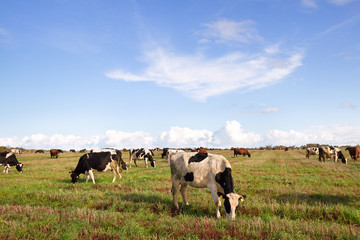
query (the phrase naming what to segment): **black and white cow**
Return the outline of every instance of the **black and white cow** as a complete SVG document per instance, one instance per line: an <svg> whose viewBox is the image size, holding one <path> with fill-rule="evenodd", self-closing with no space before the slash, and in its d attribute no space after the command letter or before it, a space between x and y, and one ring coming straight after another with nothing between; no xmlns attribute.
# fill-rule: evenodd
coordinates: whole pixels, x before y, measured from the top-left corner
<svg viewBox="0 0 360 240"><path fill-rule="evenodd" d="M93 170L102 171L113 170L114 177L112 182L115 182L117 174L119 177L119 181L121 181L121 173L122 169L127 170L126 165L117 155L113 155L109 152L100 152L94 153L85 154L81 156L77 165L74 171L70 172L71 173L72 183L75 183L78 179L80 174L86 174L86 184L91 176L93 184L95 184L94 173L93 175ZM118 166L122 166L121 168Z"/></svg>
<svg viewBox="0 0 360 240"><path fill-rule="evenodd" d="M319 160L321 163L322 159L325 163L325 159L328 158L333 158L336 163L339 158L340 158L342 162L342 163L347 164L347 160L343 154L342 153L340 148L330 146L328 147L320 147L319 150Z"/></svg>
<svg viewBox="0 0 360 240"><path fill-rule="evenodd" d="M6 151L0 153L0 165L4 165L5 166L4 171L4 173L8 173L8 169L12 166L16 166L16 168L19 172L23 172L22 171L23 164L18 162L18 161L15 155L11 151L10 153Z"/></svg>
<svg viewBox="0 0 360 240"><path fill-rule="evenodd" d="M318 155L319 153L319 148L317 147L310 147L306 148L306 158L308 158L309 160L310 155Z"/></svg>
<svg viewBox="0 0 360 240"><path fill-rule="evenodd" d="M225 157L219 155L204 153L194 153L196 152L184 153L180 153L173 154L170 160L173 202L176 209L179 209L179 205L177 199L177 194L180 185L180 190L184 202L187 206L188 204L186 192L187 185L198 188L209 188L211 192L216 208L216 217L220 218L220 212L219 208L221 204L219 196L224 197L224 206L227 218L235 219L235 211L240 201L244 200L246 196L242 196L235 193L234 185L231 170L231 165Z"/></svg>
<svg viewBox="0 0 360 240"><path fill-rule="evenodd" d="M131 163L133 159L136 168L137 166L136 160L140 159L144 159L146 168L148 167L148 162L147 162L149 159L151 167L156 167L156 162L153 158L154 155L152 151L148 149L141 148L139 149L130 149L129 152L130 157L129 158L129 165L131 168Z"/></svg>
<svg viewBox="0 0 360 240"><path fill-rule="evenodd" d="M122 154L120 150L108 148L103 148L101 149L94 149L90 150L90 153L108 152L110 152L111 155L113 159L118 159L118 160L120 163L123 170L127 170L127 167L125 162L122 158Z"/></svg>

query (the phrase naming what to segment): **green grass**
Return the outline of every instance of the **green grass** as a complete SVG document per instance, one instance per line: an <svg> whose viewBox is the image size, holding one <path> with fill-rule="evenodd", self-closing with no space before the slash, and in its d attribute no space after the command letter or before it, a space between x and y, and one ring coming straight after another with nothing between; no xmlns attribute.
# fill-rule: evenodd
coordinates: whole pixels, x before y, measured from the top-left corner
<svg viewBox="0 0 360 240"><path fill-rule="evenodd" d="M42 154L26 153L17 157L24 164L23 173L18 173L15 168L10 168L9 174L0 173L0 239L122 239L126 238L137 239L245 239L359 239L360 233L360 163L351 161L346 165L329 161L321 164L314 155L306 159L304 150L276 151L251 150L252 158L239 156L234 158L231 151L223 150L212 152L224 155L232 165L235 188L238 193L247 195L247 199L238 206L236 221L228 221L222 208L222 219L215 219L215 207L209 190L188 187L189 206L184 206L179 193L180 213L173 209L171 191L170 169L166 160L161 158L161 152L156 152L157 167L145 169L143 160L138 162L139 167L132 166L127 172L123 172L123 180L112 183L112 172L95 173L96 186L89 181L86 185L84 174L76 184L71 184L69 171L74 170L81 153L62 153L58 159L50 159L49 153ZM123 158L128 162L128 154L124 153Z"/></svg>

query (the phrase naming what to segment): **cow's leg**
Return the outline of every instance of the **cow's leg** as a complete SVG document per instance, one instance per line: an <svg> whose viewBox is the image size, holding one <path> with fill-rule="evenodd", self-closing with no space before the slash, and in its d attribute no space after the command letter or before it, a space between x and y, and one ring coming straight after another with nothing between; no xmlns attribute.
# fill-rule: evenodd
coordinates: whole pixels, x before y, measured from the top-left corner
<svg viewBox="0 0 360 240"><path fill-rule="evenodd" d="M184 183L181 183L180 191L183 199L183 201L185 205L189 205L189 204L187 200L187 195L186 191L187 187L187 183L186 182L182 182Z"/></svg>
<svg viewBox="0 0 360 240"><path fill-rule="evenodd" d="M90 169L89 172L89 174L92 180L93 184L95 184L94 174L93 173L92 169Z"/></svg>
<svg viewBox="0 0 360 240"><path fill-rule="evenodd" d="M217 194L217 190L215 186L213 188L212 186L208 188L210 189L210 190L213 198L216 209L216 217L219 218L221 217L220 211L221 203L219 196Z"/></svg>
<svg viewBox="0 0 360 240"><path fill-rule="evenodd" d="M90 177L89 172L90 171L85 171L86 180L86 184L87 183Z"/></svg>
<svg viewBox="0 0 360 240"><path fill-rule="evenodd" d="M6 164L4 168L4 173L8 173L9 165L10 164Z"/></svg>
<svg viewBox="0 0 360 240"><path fill-rule="evenodd" d="M129 162L129 166L131 169L131 164L133 157L134 153L132 154L130 154Z"/></svg>
<svg viewBox="0 0 360 240"><path fill-rule="evenodd" d="M172 176L172 188L171 190L173 198L173 202L176 209L179 209L179 205L177 199L178 191L180 183L180 179L175 176Z"/></svg>
<svg viewBox="0 0 360 240"><path fill-rule="evenodd" d="M148 162L146 156L144 159L145 163L145 167L148 168Z"/></svg>
<svg viewBox="0 0 360 240"><path fill-rule="evenodd" d="M118 164L113 161L111 164L111 166L113 170L114 177L112 182L114 183L116 179L116 176L119 175L119 180L120 182L122 177L119 171L119 167Z"/></svg>
<svg viewBox="0 0 360 240"><path fill-rule="evenodd" d="M137 164L136 159L135 157L134 162L135 166L138 167Z"/></svg>
<svg viewBox="0 0 360 240"><path fill-rule="evenodd" d="M335 152L334 157L334 162L337 162L338 159L337 152Z"/></svg>

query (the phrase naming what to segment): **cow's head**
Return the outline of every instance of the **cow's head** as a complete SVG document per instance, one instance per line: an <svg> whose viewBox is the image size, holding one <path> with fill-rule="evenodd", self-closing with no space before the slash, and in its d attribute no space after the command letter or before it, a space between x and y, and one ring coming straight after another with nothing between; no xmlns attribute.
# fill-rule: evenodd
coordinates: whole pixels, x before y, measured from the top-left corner
<svg viewBox="0 0 360 240"><path fill-rule="evenodd" d="M123 170L128 170L126 163L121 159L120 161L121 167Z"/></svg>
<svg viewBox="0 0 360 240"><path fill-rule="evenodd" d="M16 166L16 168L18 171L19 172L24 172L22 170L23 164L22 163L18 163Z"/></svg>
<svg viewBox="0 0 360 240"><path fill-rule="evenodd" d="M248 151L248 154L247 154L250 159L251 155Z"/></svg>
<svg viewBox="0 0 360 240"><path fill-rule="evenodd" d="M239 201L244 201L244 200L246 197L246 195L239 195L235 193L229 193L224 196L224 210L225 208L226 217L232 220L236 219L235 218L235 211L238 205L239 205Z"/></svg>
<svg viewBox="0 0 360 240"><path fill-rule="evenodd" d="M76 183L79 178L79 174L78 174L73 171L68 173L71 173L72 183Z"/></svg>
<svg viewBox="0 0 360 240"><path fill-rule="evenodd" d="M156 162L153 158L151 154L147 154L147 156L146 156L149 160L150 161L150 165L155 168L156 166Z"/></svg>

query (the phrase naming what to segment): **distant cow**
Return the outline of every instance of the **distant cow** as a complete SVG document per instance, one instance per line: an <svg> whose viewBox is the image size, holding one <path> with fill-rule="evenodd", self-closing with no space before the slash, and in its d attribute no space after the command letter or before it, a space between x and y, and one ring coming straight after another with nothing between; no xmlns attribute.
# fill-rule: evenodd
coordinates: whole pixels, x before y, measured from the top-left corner
<svg viewBox="0 0 360 240"><path fill-rule="evenodd" d="M333 158L336 163L339 157L340 158L342 162L342 163L347 164L347 160L342 153L340 148L329 146L331 147L320 147L319 150L319 160L321 163L322 159L325 163L325 159L329 158Z"/></svg>
<svg viewBox="0 0 360 240"><path fill-rule="evenodd" d="M9 168L12 166L16 166L16 168L19 172L23 172L22 171L23 164L18 162L18 161L15 155L11 151L10 153L6 151L0 153L0 165L4 165L5 166L4 171L4 173L8 173Z"/></svg>
<svg viewBox="0 0 360 240"><path fill-rule="evenodd" d="M354 161L354 162L358 160L356 159L359 158L359 151L357 147L348 147L344 150L347 151L345 150L349 151L349 153L351 157Z"/></svg>
<svg viewBox="0 0 360 240"><path fill-rule="evenodd" d="M119 182L122 178L121 173L122 169L127 170L126 169L126 165L122 160L122 163L118 155L113 155L109 152L99 152L93 153L85 154L81 156L77 165L74 171L70 172L71 173L72 183L75 183L78 179L80 174L86 174L86 184L91 176L93 184L95 184L94 174L93 173L93 169L98 171L102 171L113 170L114 177L112 182L115 182L117 174L119 177ZM122 165L122 168L118 167ZM124 168L125 165L125 169Z"/></svg>
<svg viewBox="0 0 360 240"><path fill-rule="evenodd" d="M317 147L310 147L306 148L306 158L308 158L309 160L310 155L318 155L319 153L319 148Z"/></svg>
<svg viewBox="0 0 360 240"><path fill-rule="evenodd" d="M83 153L88 151L86 149L82 149L78 152Z"/></svg>
<svg viewBox="0 0 360 240"><path fill-rule="evenodd" d="M42 150L36 150L35 153L44 153L44 151Z"/></svg>
<svg viewBox="0 0 360 240"><path fill-rule="evenodd" d="M167 156L167 152L169 148L163 148L163 152L162 153L161 158L165 158L163 157Z"/></svg>
<svg viewBox="0 0 360 240"><path fill-rule="evenodd" d="M177 194L180 185L180 190L184 202L187 206L188 204L186 192L187 185L198 188L209 188L215 204L216 210L216 217L220 218L220 212L219 208L221 204L219 196L221 196L225 199L224 204L225 211L228 218L235 219L235 211L240 201L243 201L245 197L235 193L233 178L231 172L231 165L223 156L219 155L204 153L195 153L191 152L189 153L177 153L172 156L170 162L172 186L171 190L174 204L176 209L179 209L179 205L177 199Z"/></svg>
<svg viewBox="0 0 360 240"><path fill-rule="evenodd" d="M74 149L70 149L70 153L71 152L75 153L76 151Z"/></svg>
<svg viewBox="0 0 360 240"><path fill-rule="evenodd" d="M234 151L234 157L238 156L236 155L241 155L245 156L247 155L250 159L251 155L247 149L245 148L235 148L233 149Z"/></svg>
<svg viewBox="0 0 360 240"><path fill-rule="evenodd" d="M134 163L137 168L137 165L136 160L141 159L142 159L145 161L145 165L147 169L148 167L148 160L150 161L150 165L153 167L156 167L156 162L153 158L154 155L152 151L148 149L141 148L139 149L130 149L129 152L130 157L129 158L129 167L131 167L131 163L133 159L134 161Z"/></svg>
<svg viewBox="0 0 360 240"><path fill-rule="evenodd" d="M51 158L55 157L58 158L58 153L59 153L57 149L52 149L51 148L50 153Z"/></svg>

